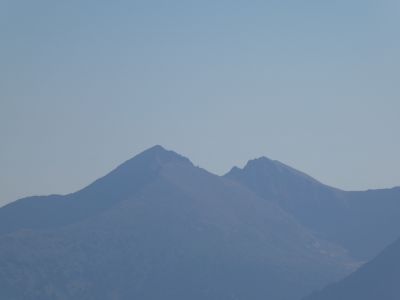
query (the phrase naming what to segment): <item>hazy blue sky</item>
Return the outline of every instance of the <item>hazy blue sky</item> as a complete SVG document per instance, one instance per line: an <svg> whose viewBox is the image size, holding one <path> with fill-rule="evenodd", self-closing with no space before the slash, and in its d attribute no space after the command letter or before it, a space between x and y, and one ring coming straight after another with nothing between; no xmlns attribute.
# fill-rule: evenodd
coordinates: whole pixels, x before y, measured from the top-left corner
<svg viewBox="0 0 400 300"><path fill-rule="evenodd" d="M399 0L287 1L114 1L38 1L0 0L0 204L28 195L72 192L103 175L120 163L154 144L161 144L190 158L196 164L218 174L226 173L233 165L243 166L248 159L264 155L296 167L324 182L345 189L365 189L400 185L400 4Z"/></svg>

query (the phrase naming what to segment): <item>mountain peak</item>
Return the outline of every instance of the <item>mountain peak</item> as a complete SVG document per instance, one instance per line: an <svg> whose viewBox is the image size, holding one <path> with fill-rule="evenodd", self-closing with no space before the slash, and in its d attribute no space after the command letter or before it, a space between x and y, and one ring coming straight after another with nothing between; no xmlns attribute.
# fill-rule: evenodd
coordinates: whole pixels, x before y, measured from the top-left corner
<svg viewBox="0 0 400 300"><path fill-rule="evenodd" d="M191 163L189 159L173 151L165 149L162 145L156 145L142 152L126 162L127 163L134 160L143 160L144 162L153 163L160 165L171 162L182 162Z"/></svg>
<svg viewBox="0 0 400 300"><path fill-rule="evenodd" d="M156 174L163 167L167 164L171 163L180 164L188 164L193 165L189 159L171 150L167 150L163 147L159 145L156 145L152 147L147 149L130 159L126 161L120 165L115 169L103 178L115 177L116 176L120 181L122 176L126 178L138 176L141 177L145 174Z"/></svg>
<svg viewBox="0 0 400 300"><path fill-rule="evenodd" d="M157 144L151 147L144 151L169 151L165 149L162 145Z"/></svg>
<svg viewBox="0 0 400 300"><path fill-rule="evenodd" d="M277 163L277 161L271 159L265 156L262 156L257 158L249 160L246 165L245 168L252 166L263 165L269 164L270 165Z"/></svg>
<svg viewBox="0 0 400 300"><path fill-rule="evenodd" d="M193 165L190 160L172 151L167 150L159 145L155 145L121 164L109 173L93 182L79 191L63 196L57 195L45 197L33 197L22 199L13 203L8 206L12 210L18 210L18 206L35 203L35 211L31 211L26 215L22 215L18 218L21 222L9 227L3 226L3 221L8 219L3 216L8 216L7 212L0 215L0 235L6 233L28 227L37 228L46 228L64 226L95 215L116 206L120 202L128 199L140 191L158 177L161 171L167 164L180 165ZM43 218L43 209L48 214Z"/></svg>
<svg viewBox="0 0 400 300"><path fill-rule="evenodd" d="M249 160L243 168L240 168L236 166L232 167L232 169L224 176L228 176L234 174L239 174L247 170L254 169L258 169L264 166L264 167L269 165L270 166L277 162L270 159L264 156L261 156L261 157Z"/></svg>
<svg viewBox="0 0 400 300"><path fill-rule="evenodd" d="M247 163L243 168L234 167L226 174L223 176L238 181L256 190L259 194L268 198L275 197L282 194L288 195L289 191L293 192L293 197L306 191L313 191L321 188L330 190L334 189L320 182L308 175L285 164L275 160L263 156L258 158L250 160Z"/></svg>
<svg viewBox="0 0 400 300"><path fill-rule="evenodd" d="M273 160L267 157L263 156L252 160L249 160L245 166L241 171L248 172L256 172L260 174L274 174L274 176L286 174L286 176L297 177L307 181L315 183L320 184L319 182L310 176L281 162L277 160Z"/></svg>

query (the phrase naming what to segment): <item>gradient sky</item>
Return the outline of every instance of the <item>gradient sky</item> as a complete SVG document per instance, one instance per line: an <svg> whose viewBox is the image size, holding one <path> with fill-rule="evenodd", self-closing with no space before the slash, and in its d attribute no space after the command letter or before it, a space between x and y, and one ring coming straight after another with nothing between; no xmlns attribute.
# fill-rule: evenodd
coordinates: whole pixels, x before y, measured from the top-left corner
<svg viewBox="0 0 400 300"><path fill-rule="evenodd" d="M40 1L0 0L0 205L27 195L73 192L84 186L146 148L158 144L187 156L196 164L218 174L226 173L233 165L243 166L248 159L264 156L279 160L303 171L328 184L348 190L400 186L400 2L396 0L290 1L100 1Z"/></svg>

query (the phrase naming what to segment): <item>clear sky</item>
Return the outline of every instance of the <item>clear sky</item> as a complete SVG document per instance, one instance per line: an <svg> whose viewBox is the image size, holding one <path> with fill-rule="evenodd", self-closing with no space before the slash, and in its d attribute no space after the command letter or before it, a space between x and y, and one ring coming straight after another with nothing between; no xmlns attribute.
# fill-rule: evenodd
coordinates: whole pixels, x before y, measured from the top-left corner
<svg viewBox="0 0 400 300"><path fill-rule="evenodd" d="M233 165L243 166L248 159L264 156L279 160L303 171L328 184L348 190L400 186L400 4L399 0L279 1L151 1L114 1L0 0L0 205L27 195L73 192L84 186L144 149L159 143L186 156L196 164L218 174L226 173Z"/></svg>

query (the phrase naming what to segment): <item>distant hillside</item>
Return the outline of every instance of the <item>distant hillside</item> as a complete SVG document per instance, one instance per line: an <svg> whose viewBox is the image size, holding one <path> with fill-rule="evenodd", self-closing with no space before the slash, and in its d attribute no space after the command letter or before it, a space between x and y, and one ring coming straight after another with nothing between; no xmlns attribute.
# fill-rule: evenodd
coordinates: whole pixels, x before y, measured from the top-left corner
<svg viewBox="0 0 400 300"><path fill-rule="evenodd" d="M311 296L304 299L305 300L382 300L396 300L400 299L400 239L378 255L377 257L343 280L337 283L331 285L321 291L316 293Z"/></svg>

